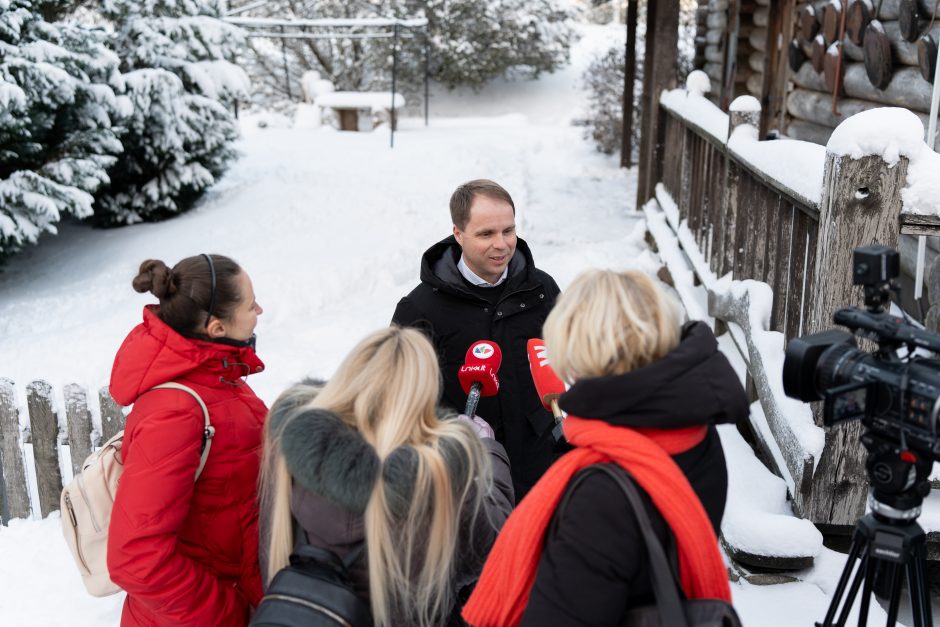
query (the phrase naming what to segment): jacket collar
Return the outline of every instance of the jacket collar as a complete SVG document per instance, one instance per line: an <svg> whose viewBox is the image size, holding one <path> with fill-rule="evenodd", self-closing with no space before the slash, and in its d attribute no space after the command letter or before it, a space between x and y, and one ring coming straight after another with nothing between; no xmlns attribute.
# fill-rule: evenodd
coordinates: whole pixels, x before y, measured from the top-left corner
<svg viewBox="0 0 940 627"><path fill-rule="evenodd" d="M578 380L558 401L566 412L580 417L598 419L620 426L663 428L679 428L699 425L735 422L748 414L747 398L736 374L727 359L719 350L714 334L704 322L692 322L685 326L680 344L661 360L626 374Z"/></svg>
<svg viewBox="0 0 940 627"><path fill-rule="evenodd" d="M430 247L422 256L420 278L422 282L440 290L468 298L477 298L466 286L457 266L462 250L455 237L451 235ZM535 267L531 252L526 242L520 238L517 238L516 250L509 264L507 279L504 283L505 288L504 295L520 289L525 289L535 282L533 271Z"/></svg>
<svg viewBox="0 0 940 627"><path fill-rule="evenodd" d="M185 337L173 330L158 317L159 306L151 305L144 308L143 321L128 334L116 355L111 375L110 392L114 399L122 405L132 404L138 396L156 385L184 377L189 380L212 386L225 385L242 385L242 377L263 371L264 366L251 347L240 347Z"/></svg>

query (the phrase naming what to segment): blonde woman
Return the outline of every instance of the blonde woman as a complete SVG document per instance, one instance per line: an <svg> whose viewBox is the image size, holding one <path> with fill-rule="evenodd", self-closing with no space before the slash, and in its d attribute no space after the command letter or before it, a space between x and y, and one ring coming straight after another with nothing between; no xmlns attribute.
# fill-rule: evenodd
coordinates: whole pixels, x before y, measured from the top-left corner
<svg viewBox="0 0 940 627"><path fill-rule="evenodd" d="M393 327L372 333L351 351L330 381L321 387L301 384L286 391L272 407L266 429L261 492L262 569L266 582L287 563L294 541L294 521L298 522L305 542L331 551L341 558L365 541L365 554L352 565L350 576L356 593L371 604L375 625L443 625L459 614L458 595L462 589L475 581L497 532L514 504L507 454L492 437L492 430L479 418L441 419L435 410L441 387L437 358L430 342L417 330Z"/></svg>
<svg viewBox="0 0 940 627"><path fill-rule="evenodd" d="M645 273L596 270L578 277L561 297L545 323L544 336L552 367L571 387L559 400L567 415L563 431L574 449L555 463L511 515L491 553L463 615L475 627L523 625L621 625L627 611L654 603L649 562L638 522L632 514L627 497L613 477L590 466L612 462L631 474L660 543L677 549L682 590L688 598L712 598L730 601L730 589L716 537L725 503L727 479L722 450L714 424L739 420L747 415L746 395L707 324L696 322L682 326L678 305ZM560 511L556 511L563 495L567 502Z"/></svg>

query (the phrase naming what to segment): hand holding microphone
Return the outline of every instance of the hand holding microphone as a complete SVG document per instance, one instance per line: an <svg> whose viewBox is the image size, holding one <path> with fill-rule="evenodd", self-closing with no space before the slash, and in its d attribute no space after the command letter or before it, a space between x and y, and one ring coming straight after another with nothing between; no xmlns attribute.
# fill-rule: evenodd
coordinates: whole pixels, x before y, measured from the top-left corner
<svg viewBox="0 0 940 627"><path fill-rule="evenodd" d="M558 404L558 399L566 390L566 386L553 370L548 361L544 341L537 338L531 338L527 344L527 352L531 372L537 393L545 409L552 412L555 422L552 433L556 448L563 448L567 446L562 427L564 416Z"/></svg>
<svg viewBox="0 0 940 627"><path fill-rule="evenodd" d="M474 416L481 396L495 396L499 389L499 381L496 374L501 364L501 350L495 342L489 341L476 341L468 350L465 358L465 362L458 372L458 379L464 391L468 396L466 407L464 413L468 416Z"/></svg>

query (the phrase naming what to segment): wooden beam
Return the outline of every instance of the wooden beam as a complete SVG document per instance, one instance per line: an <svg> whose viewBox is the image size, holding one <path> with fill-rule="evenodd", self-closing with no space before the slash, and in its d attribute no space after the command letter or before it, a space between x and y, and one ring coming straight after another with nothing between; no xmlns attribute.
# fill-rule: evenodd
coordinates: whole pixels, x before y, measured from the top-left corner
<svg viewBox="0 0 940 627"><path fill-rule="evenodd" d="M679 3L648 0L645 56L641 139L640 144L640 159L638 177L637 208L653 197L656 182L660 179L661 166L659 162L662 151L659 145L661 121L659 107L660 94L665 89L671 89L677 86Z"/></svg>
<svg viewBox="0 0 940 627"><path fill-rule="evenodd" d="M794 35L796 0L771 0L765 58L765 65L760 99L762 107L762 112L759 129L759 136L764 137L772 128L784 132L786 121L786 100L789 69L787 52L789 43Z"/></svg>
<svg viewBox="0 0 940 627"><path fill-rule="evenodd" d="M623 111L621 157L621 167L630 168L632 164L634 93L636 66L636 43L639 0L627 0L628 4L626 20L627 34L625 53L625 74L623 98Z"/></svg>

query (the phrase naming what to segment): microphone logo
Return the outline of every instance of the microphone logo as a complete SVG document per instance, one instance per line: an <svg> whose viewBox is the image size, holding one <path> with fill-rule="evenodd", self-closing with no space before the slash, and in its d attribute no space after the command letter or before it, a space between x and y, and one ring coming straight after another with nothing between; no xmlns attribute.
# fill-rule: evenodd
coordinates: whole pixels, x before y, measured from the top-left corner
<svg viewBox="0 0 940 627"><path fill-rule="evenodd" d="M473 347L473 355L480 359L488 359L494 355L495 351L492 345L487 343L480 343Z"/></svg>
<svg viewBox="0 0 940 627"><path fill-rule="evenodd" d="M545 367L549 362L547 354L547 348L543 345L533 345L535 356L539 361L539 367Z"/></svg>

